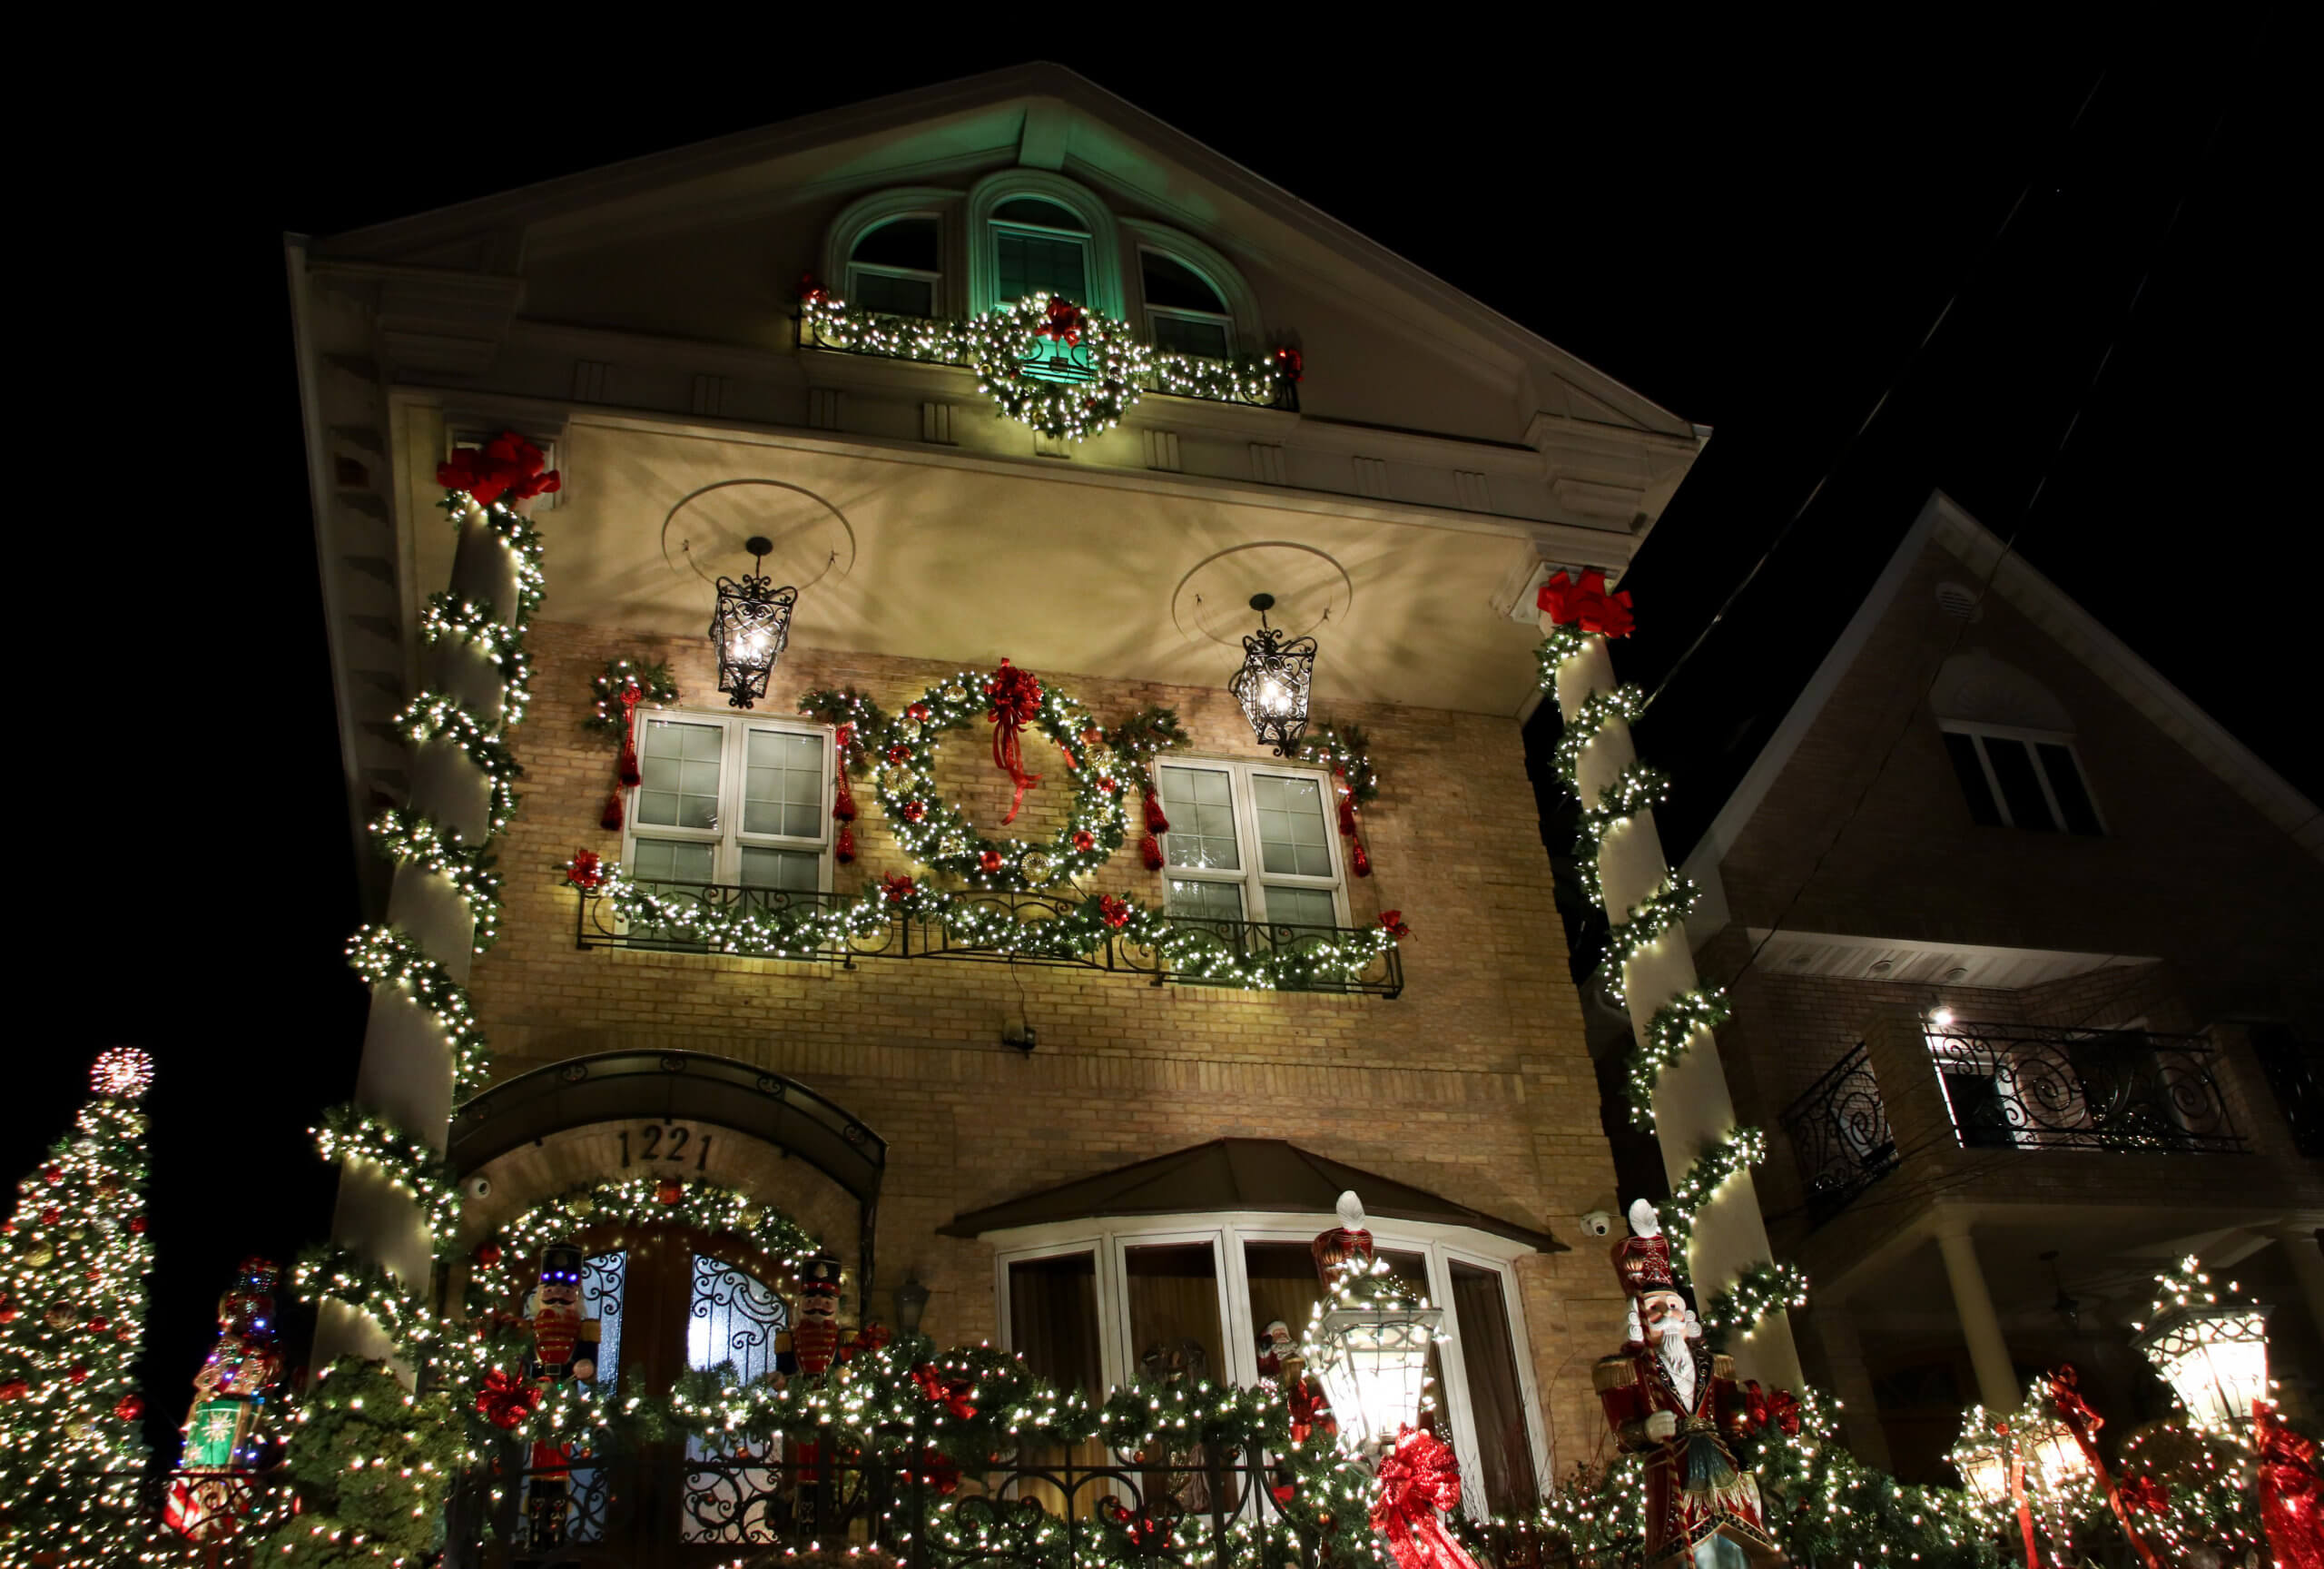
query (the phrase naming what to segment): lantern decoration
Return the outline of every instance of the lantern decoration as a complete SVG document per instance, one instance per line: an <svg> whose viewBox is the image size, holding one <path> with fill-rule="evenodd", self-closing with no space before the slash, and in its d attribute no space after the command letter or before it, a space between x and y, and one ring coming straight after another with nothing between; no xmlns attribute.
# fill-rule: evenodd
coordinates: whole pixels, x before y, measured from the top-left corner
<svg viewBox="0 0 2324 1569"><path fill-rule="evenodd" d="M753 536L744 545L757 566L753 573L738 579L722 577L717 581L717 606L709 632L717 650L719 690L728 694L730 706L747 711L764 696L770 674L787 646L791 618L798 593L796 587L775 587L763 571L763 558L773 548L764 536Z"/></svg>
<svg viewBox="0 0 2324 1569"><path fill-rule="evenodd" d="M1312 636L1291 637L1265 624L1265 613L1275 605L1272 594L1254 594L1249 605L1261 615L1261 629L1244 638L1245 660L1228 685L1261 745L1270 745L1276 756L1295 755L1307 722L1313 668L1318 647Z"/></svg>
<svg viewBox="0 0 2324 1569"><path fill-rule="evenodd" d="M1948 1458L1962 1476L1969 1493L1988 1509L1996 1512L2014 1510L2019 1525L2026 1569L2042 1569L2026 1481L2027 1457L2018 1424L2012 1419L1989 1417L1983 1406L1974 1406L1966 1415L1962 1433Z"/></svg>
<svg viewBox="0 0 2324 1569"><path fill-rule="evenodd" d="M2183 1406L2191 1426L2209 1432L2240 1432L2249 1426L2254 1403L2270 1397L2266 1325L2270 1307L2240 1300L2240 1287L2227 1282L2225 1300L2194 1257L2188 1257L2170 1274L2155 1277L2162 1291L2135 1344L2169 1383Z"/></svg>
<svg viewBox="0 0 2324 1569"><path fill-rule="evenodd" d="M842 1262L837 1257L824 1252L809 1258L800 1269L798 1322L791 1333L791 1344L799 1372L819 1375L831 1367L839 1346L838 1314Z"/></svg>
<svg viewBox="0 0 2324 1569"><path fill-rule="evenodd" d="M1325 1293L1311 1317L1305 1355L1315 1369L1339 1422L1343 1446L1373 1458L1396 1445L1400 1432L1418 1426L1426 1399L1429 1350L1443 1328L1443 1310L1412 1294L1374 1255L1359 1199L1350 1191L1338 1200L1339 1229L1323 1233L1313 1244Z"/></svg>

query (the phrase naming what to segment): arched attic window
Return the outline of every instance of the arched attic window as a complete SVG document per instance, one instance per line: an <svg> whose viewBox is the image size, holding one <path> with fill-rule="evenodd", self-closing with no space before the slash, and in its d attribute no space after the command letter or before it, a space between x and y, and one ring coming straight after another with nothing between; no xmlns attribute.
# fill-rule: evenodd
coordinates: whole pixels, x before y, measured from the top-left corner
<svg viewBox="0 0 2324 1569"><path fill-rule="evenodd" d="M1114 216L1094 194L1068 178L1043 171L1017 168L989 175L971 189L968 201L970 311L976 312L1010 304L1026 296L1045 291L1111 316L1123 312L1119 238Z"/></svg>
<svg viewBox="0 0 2324 1569"><path fill-rule="evenodd" d="M886 220L863 232L855 241L849 254L843 296L855 307L873 311L928 319L936 316L942 285L940 222L934 214L913 213Z"/></svg>
<svg viewBox="0 0 2324 1569"><path fill-rule="evenodd" d="M1232 359L1235 351L1234 321L1224 296L1199 271L1175 257L1153 250L1140 249L1140 274L1149 341L1158 350L1218 360Z"/></svg>
<svg viewBox="0 0 2324 1569"><path fill-rule="evenodd" d="M1929 701L1973 822L1980 826L2100 835L2105 831L2079 763L2070 715L2048 686L1982 649L1948 656L1930 690Z"/></svg>
<svg viewBox="0 0 2324 1569"><path fill-rule="evenodd" d="M996 208L990 225L996 262L995 278L996 303L1013 301L1036 293L1047 293L1081 303L1088 301L1092 262L1089 233L1077 215L1052 202L1030 196L1013 198Z"/></svg>

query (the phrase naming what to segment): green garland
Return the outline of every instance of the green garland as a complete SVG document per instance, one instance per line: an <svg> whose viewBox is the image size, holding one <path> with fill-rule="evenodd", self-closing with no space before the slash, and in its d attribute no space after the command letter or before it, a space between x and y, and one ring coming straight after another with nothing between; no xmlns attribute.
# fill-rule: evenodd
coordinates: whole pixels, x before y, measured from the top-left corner
<svg viewBox="0 0 2324 1569"><path fill-rule="evenodd" d="M1697 1033L1714 1031L1730 1017L1722 990L1697 989L1676 994L1659 1008L1649 1022L1644 1042L1632 1044L1626 1058L1629 1109L1632 1125L1651 1130L1655 1125L1653 1096L1661 1073L1690 1048Z"/></svg>
<svg viewBox="0 0 2324 1569"><path fill-rule="evenodd" d="M1312 726L1299 751L1301 758L1327 766L1337 778L1344 782L1346 792L1358 808L1371 804L1379 795L1379 782L1370 754L1370 741L1360 726L1351 724L1343 725L1326 722Z"/></svg>
<svg viewBox="0 0 2324 1569"><path fill-rule="evenodd" d="M462 1202L458 1184L448 1166L430 1144L380 1117L348 1103L325 1110L320 1126L309 1130L323 1160L339 1165L359 1159L381 1172L391 1187L409 1195L423 1208L440 1258L444 1244L458 1223Z"/></svg>
<svg viewBox="0 0 2324 1569"><path fill-rule="evenodd" d="M467 845L457 828L440 827L432 821L388 807L369 827L374 852L399 863L416 864L421 871L446 878L467 903L474 922L473 948L478 953L488 949L497 938L501 884L489 847Z"/></svg>
<svg viewBox="0 0 2324 1569"><path fill-rule="evenodd" d="M421 616L421 635L429 643L455 636L500 669L504 681L503 727L520 722L529 701L531 669L523 627L501 623L490 600L458 601L447 590L431 595Z"/></svg>
<svg viewBox="0 0 2324 1569"><path fill-rule="evenodd" d="M409 739L421 745L440 739L458 747L489 780L490 789L487 837L500 834L514 815L518 803L512 784L523 772L499 730L487 725L457 699L431 691L422 691L394 717L393 726Z"/></svg>
<svg viewBox="0 0 2324 1569"><path fill-rule="evenodd" d="M1765 1132L1752 1128L1739 1127L1730 1130L1726 1137L1706 1147L1673 1189L1671 1197L1659 1212L1664 1233L1669 1238L1674 1260L1686 1259L1695 1219L1731 1179L1764 1160L1767 1147Z"/></svg>
<svg viewBox="0 0 2324 1569"><path fill-rule="evenodd" d="M1105 736L1108 745L1118 755L1144 762L1185 744L1187 737L1180 720L1175 709L1154 704L1125 716Z"/></svg>
<svg viewBox="0 0 2324 1569"><path fill-rule="evenodd" d="M406 1390L384 1364L344 1357L331 1366L298 1409L283 1470L297 1495L300 1513L276 1531L261 1555L266 1563L308 1569L388 1569L422 1564L437 1546L442 1510L464 1448L444 1397L436 1394L416 1395Z"/></svg>
<svg viewBox="0 0 2324 1569"><path fill-rule="evenodd" d="M1098 869L1122 845L1127 831L1122 783L1103 754L1104 733L1086 707L1042 682L1039 707L1030 725L1064 752L1074 791L1068 819L1046 845L987 838L937 792L934 773L940 735L979 724L986 716L989 674L963 671L931 687L884 726L873 746L881 765L875 777L877 793L891 832L905 851L924 864L983 888L1037 889Z"/></svg>
<svg viewBox="0 0 2324 1569"><path fill-rule="evenodd" d="M1575 855L1578 875L1589 901L1603 908L1606 902L1600 869L1600 854L1604 839L1612 828L1667 800L1669 786L1668 776L1635 758L1614 781L1600 792L1597 804L1584 811L1581 816Z"/></svg>
<svg viewBox="0 0 2324 1569"><path fill-rule="evenodd" d="M1683 923L1699 898L1699 891L1692 882L1672 874L1631 907L1629 920L1610 926L1608 951L1593 978L1615 1004L1623 1006L1627 1001L1626 967L1632 959L1669 931Z"/></svg>
<svg viewBox="0 0 2324 1569"><path fill-rule="evenodd" d="M1808 1298L1808 1278L1804 1269L1787 1262L1762 1260L1745 1268L1729 1286L1716 1292L1700 1317L1715 1347L1723 1346L1727 1336L1738 1331L1747 1340L1761 1319L1779 1310L1806 1307Z"/></svg>
<svg viewBox="0 0 2324 1569"><path fill-rule="evenodd" d="M1622 686L1591 694L1580 706L1553 749L1553 765L1569 788L1579 791L1578 772L1581 755L1607 725L1618 719L1627 723L1635 720L1643 711L1647 696L1635 686Z"/></svg>
<svg viewBox="0 0 2324 1569"><path fill-rule="evenodd" d="M592 711L579 722L581 729L617 744L624 736L626 709L621 698L627 686L634 682L639 689L642 701L660 706L676 703L680 693L666 664L620 657L607 660L601 673L591 678Z"/></svg>
<svg viewBox="0 0 2324 1569"><path fill-rule="evenodd" d="M537 1205L497 1228L478 1249L469 1279L469 1308L478 1313L520 1302L532 1283L527 1277L543 1248L568 1238L579 1229L674 1225L742 1239L788 1276L822 1250L821 1244L787 1214L722 1185L631 1177L575 1189Z"/></svg>
<svg viewBox="0 0 2324 1569"><path fill-rule="evenodd" d="M842 725L851 727L842 765L849 772L861 777L869 766L875 737L889 726L890 717L876 701L852 687L811 690L799 699L796 712L838 729Z"/></svg>
<svg viewBox="0 0 2324 1569"><path fill-rule="evenodd" d="M450 978L440 964L399 928L365 924L350 938L346 950L349 962L375 991L383 984L400 985L415 1003L431 1012L452 1051L455 1100L464 1100L483 1088L489 1075L490 1059L484 1034L477 1023L466 989Z"/></svg>

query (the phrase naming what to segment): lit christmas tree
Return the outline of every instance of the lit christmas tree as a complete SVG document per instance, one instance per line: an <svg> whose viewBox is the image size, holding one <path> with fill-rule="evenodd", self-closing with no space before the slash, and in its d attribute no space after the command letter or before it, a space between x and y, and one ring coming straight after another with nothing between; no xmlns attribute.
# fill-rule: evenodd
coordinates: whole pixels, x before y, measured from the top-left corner
<svg viewBox="0 0 2324 1569"><path fill-rule="evenodd" d="M132 1367L141 1349L152 1250L144 1214L146 1119L136 1104L151 1080L151 1059L135 1048L114 1048L98 1056L92 1073L92 1094L68 1135L18 1187L19 1200L0 1238L0 1562L76 1569L129 1562L144 1530L138 1500L138 1478L148 1459Z"/></svg>

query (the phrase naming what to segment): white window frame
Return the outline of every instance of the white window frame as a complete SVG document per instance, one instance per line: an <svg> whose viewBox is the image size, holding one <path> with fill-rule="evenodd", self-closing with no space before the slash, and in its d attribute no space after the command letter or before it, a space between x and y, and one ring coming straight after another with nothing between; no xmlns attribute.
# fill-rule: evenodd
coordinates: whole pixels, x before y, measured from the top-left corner
<svg viewBox="0 0 2324 1569"><path fill-rule="evenodd" d="M884 214L864 226L851 238L845 265L845 298L852 302L858 296L857 277L867 274L926 282L931 288L931 307L928 319L940 320L947 313L943 271L921 270L856 261L852 253L855 248L879 230L897 222L922 219L936 224L939 258L943 256L944 225L941 213L932 211L912 210Z"/></svg>
<svg viewBox="0 0 2324 1569"><path fill-rule="evenodd" d="M1236 883L1244 888L1244 922L1265 923L1265 884L1268 880L1295 888L1326 890L1332 893L1335 925L1344 929L1351 924L1341 835L1336 832L1336 796L1329 772L1321 768L1173 753L1155 760L1157 769L1177 766L1227 772L1236 824L1239 869L1181 866L1167 862L1161 873L1166 883L1172 880ZM1255 794L1251 781L1264 775L1311 780L1318 785L1327 850L1334 868L1329 877L1263 873Z"/></svg>
<svg viewBox="0 0 2324 1569"><path fill-rule="evenodd" d="M2024 743L2052 817L2051 831L2072 837L2075 833L2067 824L2038 747L2045 744L2064 748L2072 759L2081 787L2102 837L2110 832L2071 733L1946 719L1939 722L1940 732L1965 735L1972 740L1991 799L2004 826L2017 827L1985 746L1986 737Z"/></svg>
<svg viewBox="0 0 2324 1569"><path fill-rule="evenodd" d="M1218 325L1224 331L1226 346L1220 360L1230 362L1236 359L1237 340L1236 318L1226 306L1226 293L1208 274L1207 270L1187 259L1154 245L1139 245L1137 251L1141 302L1144 299L1145 262L1149 254L1167 260L1199 276L1220 300L1223 307L1217 311L1144 303L1147 342L1159 350L1156 321L1165 318Z"/></svg>
<svg viewBox="0 0 2324 1569"><path fill-rule="evenodd" d="M993 258L993 275L997 306L1008 306L1016 301L1000 297L998 240L1003 232L1046 241L1071 241L1078 244L1083 256L1084 295L1096 292L1096 236L1087 228L1058 228L995 215L985 222L980 242L988 247ZM1039 192L1020 192L1015 199L1043 201L1053 206L1059 205ZM1088 306L1088 300L1073 301L1075 304Z"/></svg>
<svg viewBox="0 0 2324 1569"><path fill-rule="evenodd" d="M1234 1211L1137 1217L1101 1217L991 1231L979 1238L993 1246L995 1298L1002 1348L1015 1352L1009 1269L1016 1263L1087 1253L1094 1257L1102 1379L1108 1387L1128 1386L1137 1376L1127 1285L1127 1253L1131 1247L1201 1244L1212 1246L1226 1366L1213 1374L1243 1387L1256 1386L1259 1379L1245 1248L1246 1243L1309 1245L1317 1234L1340 1224L1334 1216ZM1429 1302L1445 1310L1444 1338L1437 1346L1443 1383L1434 1393L1462 1471L1462 1509L1480 1522L1490 1517L1451 1281L1453 1262L1497 1274L1512 1338L1537 1496L1545 1498L1555 1484L1515 1262L1531 1248L1470 1228L1374 1219L1365 1222L1379 1251L1420 1255L1425 1259Z"/></svg>
<svg viewBox="0 0 2324 1569"><path fill-rule="evenodd" d="M734 826L708 830L639 824L637 796L643 785L626 787L622 862L625 868L635 864L637 838L714 844L712 883L729 886L741 884L741 852L745 847L814 852L818 860L818 892L831 893L833 878L832 799L833 792L833 750L830 728L811 721L683 708L659 708L639 713L640 727L656 722L715 725L722 729L720 814L723 824L731 818ZM822 831L820 837L744 834L740 827L748 733L756 730L818 737L821 751Z"/></svg>

